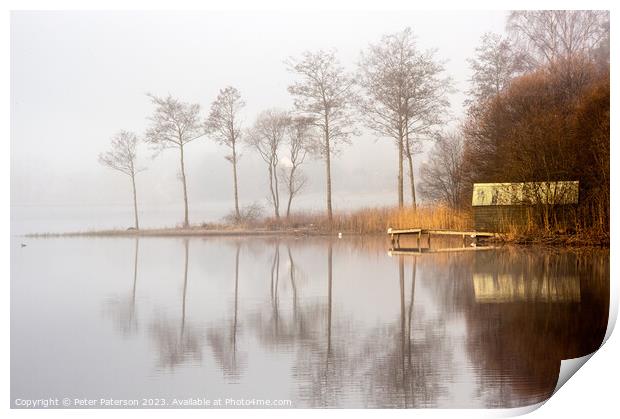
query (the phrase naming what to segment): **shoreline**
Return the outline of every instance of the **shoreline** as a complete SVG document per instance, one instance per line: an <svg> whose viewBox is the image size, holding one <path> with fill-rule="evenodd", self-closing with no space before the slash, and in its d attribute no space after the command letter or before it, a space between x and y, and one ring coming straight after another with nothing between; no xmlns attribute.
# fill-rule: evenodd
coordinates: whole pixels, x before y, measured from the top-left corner
<svg viewBox="0 0 620 419"><path fill-rule="evenodd" d="M124 230L98 230L78 232L33 233L22 235L22 237L33 238L85 237L193 237L214 237L237 236L274 236L278 235L299 236L307 236L312 235L317 236L334 234L333 232L311 229L284 229L280 230L260 229L229 229L221 228L217 229L197 227L193 228L172 228L154 228L135 230L136 229ZM362 233L365 234L378 234L376 233Z"/></svg>
<svg viewBox="0 0 620 419"><path fill-rule="evenodd" d="M325 229L304 227L298 228L270 229L266 228L213 228L197 227L183 228L172 227L168 228L151 228L137 230L133 229L123 230L116 229L68 232L31 233L22 235L20 237L33 238L89 237L262 237L285 236L328 236L341 234L349 236L387 236L386 232L370 231L365 232L329 230ZM555 234L551 235L513 235L500 233L500 237L485 239L486 243L509 244L525 246L574 247L586 247L609 248L610 244L609 237L594 237L588 236Z"/></svg>

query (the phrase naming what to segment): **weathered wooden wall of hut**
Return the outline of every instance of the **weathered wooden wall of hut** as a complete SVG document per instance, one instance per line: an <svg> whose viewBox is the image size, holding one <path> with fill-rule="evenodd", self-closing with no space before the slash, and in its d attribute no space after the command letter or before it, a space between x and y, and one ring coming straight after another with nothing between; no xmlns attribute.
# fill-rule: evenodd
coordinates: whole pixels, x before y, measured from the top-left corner
<svg viewBox="0 0 620 419"><path fill-rule="evenodd" d="M499 232L506 231L511 225L526 225L528 220L528 208L524 206L504 206L479 206L473 207L474 226L476 230Z"/></svg>

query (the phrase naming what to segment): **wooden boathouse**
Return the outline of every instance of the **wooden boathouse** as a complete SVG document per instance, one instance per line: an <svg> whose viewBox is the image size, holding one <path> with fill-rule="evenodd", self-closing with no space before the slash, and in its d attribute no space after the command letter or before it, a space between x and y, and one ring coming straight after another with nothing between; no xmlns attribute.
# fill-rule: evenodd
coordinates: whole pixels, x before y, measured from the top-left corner
<svg viewBox="0 0 620 419"><path fill-rule="evenodd" d="M566 217L570 209L575 207L578 203L579 187L579 181L555 181L551 182L499 183L475 183L473 187L472 206L475 229L498 232L504 231L509 225L517 225L524 226L536 218L549 217L559 218Z"/></svg>

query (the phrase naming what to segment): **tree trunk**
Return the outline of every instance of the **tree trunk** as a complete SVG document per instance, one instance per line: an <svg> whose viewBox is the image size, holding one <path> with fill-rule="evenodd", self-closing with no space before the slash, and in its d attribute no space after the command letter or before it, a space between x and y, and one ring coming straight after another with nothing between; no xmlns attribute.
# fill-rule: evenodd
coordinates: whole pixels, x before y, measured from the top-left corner
<svg viewBox="0 0 620 419"><path fill-rule="evenodd" d="M332 202L331 179L331 153L330 149L329 140L327 140L326 147L327 151L326 156L326 182L327 200L327 204L328 222L331 227L333 217L332 210Z"/></svg>
<svg viewBox="0 0 620 419"><path fill-rule="evenodd" d="M290 216L290 212L293 196L292 189L290 189L289 192L288 200L287 205L286 216L287 220Z"/></svg>
<svg viewBox="0 0 620 419"><path fill-rule="evenodd" d="M237 220L241 219L240 218L240 214L238 198L238 191L237 168L237 160L235 144L233 142L232 153L233 176L234 193L235 211Z"/></svg>
<svg viewBox="0 0 620 419"><path fill-rule="evenodd" d="M294 164L290 171L289 178L288 187L289 193L287 207L286 213L286 217L289 218L290 214L290 211L294 194L294 177L296 168Z"/></svg>
<svg viewBox="0 0 620 419"><path fill-rule="evenodd" d="M290 212L293 195L291 194L289 194L288 203L287 202L286 218L289 218L290 216Z"/></svg>
<svg viewBox="0 0 620 419"><path fill-rule="evenodd" d="M406 127L405 132L406 130L406 148L407 156L409 167L409 172L410 182L412 201L412 206L415 211L417 206L416 197L414 175L414 169L411 148L409 133L408 117L405 118Z"/></svg>
<svg viewBox="0 0 620 419"><path fill-rule="evenodd" d="M326 109L324 117L325 128L324 126L325 155L326 167L326 200L327 208L328 222L331 228L332 220L332 211L331 188L331 154L329 132L329 120Z"/></svg>
<svg viewBox="0 0 620 419"><path fill-rule="evenodd" d="M412 201L412 205L413 209L416 209L417 205L416 198L415 186L414 175L413 159L412 158L411 153L408 153L408 157L407 155L409 166L409 172L411 191Z"/></svg>
<svg viewBox="0 0 620 419"><path fill-rule="evenodd" d="M184 153L183 146L180 146L181 171L181 178L183 187L184 205L184 221L183 228L189 228L188 205L188 200L186 183L186 179L184 163Z"/></svg>
<svg viewBox="0 0 620 419"><path fill-rule="evenodd" d="M274 180L273 167L271 163L270 163L268 167L269 181L270 190L272 201L274 208L274 214L277 219L279 219L279 210L278 208L276 194L274 188Z"/></svg>
<svg viewBox="0 0 620 419"><path fill-rule="evenodd" d="M402 122L399 128L399 132L398 145L397 143L398 149L398 186L397 184L398 192L398 204L399 208L404 208L403 174L403 137Z"/></svg>
<svg viewBox="0 0 620 419"><path fill-rule="evenodd" d="M276 160L273 165L273 170L274 188L275 196L274 194L275 199L274 203L275 207L276 218L280 219L279 206L279 189L277 173L277 160Z"/></svg>
<svg viewBox="0 0 620 419"><path fill-rule="evenodd" d="M132 173L131 178L132 181L133 195L134 210L135 228L137 230L139 230L138 212L137 205L137 197L135 181L135 174Z"/></svg>

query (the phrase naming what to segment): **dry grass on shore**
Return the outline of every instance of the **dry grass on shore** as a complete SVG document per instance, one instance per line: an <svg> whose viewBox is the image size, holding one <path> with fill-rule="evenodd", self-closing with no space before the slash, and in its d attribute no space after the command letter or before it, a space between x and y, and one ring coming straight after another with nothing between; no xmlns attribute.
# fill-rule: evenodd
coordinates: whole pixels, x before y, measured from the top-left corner
<svg viewBox="0 0 620 419"><path fill-rule="evenodd" d="M414 228L451 229L468 229L472 228L471 214L466 211L453 209L443 206L422 206L415 209L410 207L400 209L391 207L377 208L367 208L345 212L335 212L331 225L325 213L296 213L287 218L283 216L279 219L271 217L252 223L249 227L260 227L270 229L284 229L307 228L324 232L334 231L346 233L364 234L385 233L389 227L396 228Z"/></svg>

